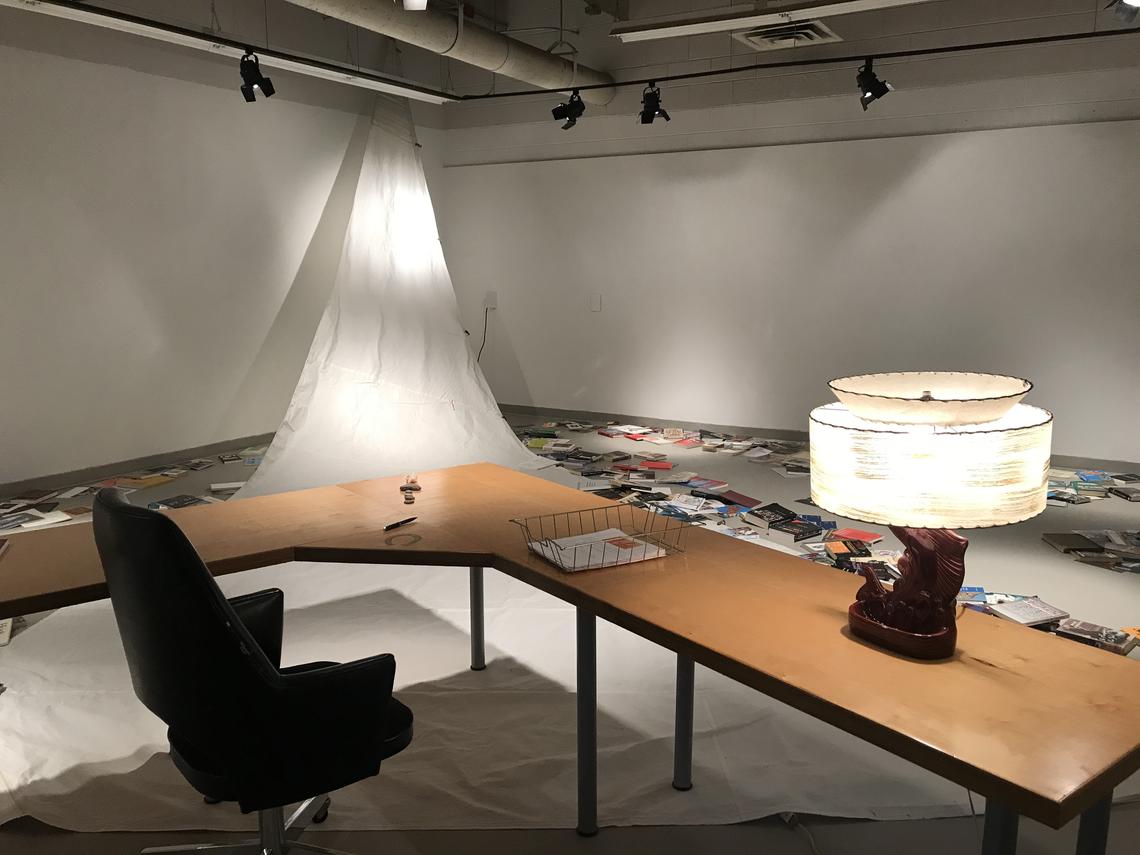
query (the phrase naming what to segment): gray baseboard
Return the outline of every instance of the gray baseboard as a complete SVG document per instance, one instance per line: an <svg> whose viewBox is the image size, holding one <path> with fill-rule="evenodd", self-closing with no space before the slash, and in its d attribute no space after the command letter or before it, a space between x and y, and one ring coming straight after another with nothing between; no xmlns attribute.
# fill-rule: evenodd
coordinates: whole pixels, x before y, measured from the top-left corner
<svg viewBox="0 0 1140 855"><path fill-rule="evenodd" d="M274 434L268 433L218 442L187 449L174 450L78 470L41 476L0 485L0 497L16 496L27 490L38 489L55 489L97 481L128 472L200 457L208 457L237 448L265 444L271 441Z"/></svg>

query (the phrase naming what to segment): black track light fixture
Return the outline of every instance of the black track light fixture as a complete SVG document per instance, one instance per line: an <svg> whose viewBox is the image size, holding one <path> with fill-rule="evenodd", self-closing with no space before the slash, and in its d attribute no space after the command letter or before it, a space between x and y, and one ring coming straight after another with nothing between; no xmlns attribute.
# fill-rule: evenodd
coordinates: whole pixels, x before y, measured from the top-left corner
<svg viewBox="0 0 1140 855"><path fill-rule="evenodd" d="M642 106L640 114L640 123L645 124L652 124L657 117L661 117L667 122L671 120L669 114L661 105L661 95L655 81L651 81L643 91Z"/></svg>
<svg viewBox="0 0 1140 855"><path fill-rule="evenodd" d="M1122 22L1127 24L1131 24L1135 22L1140 12L1140 0L1112 0L1105 8L1114 8L1115 17Z"/></svg>
<svg viewBox="0 0 1140 855"><path fill-rule="evenodd" d="M253 53L251 49L247 48L245 54L240 58L239 65L240 74L243 81L240 91L247 102L254 102L256 91L260 90L265 97L274 96L275 90L270 79L261 74L258 57Z"/></svg>
<svg viewBox="0 0 1140 855"><path fill-rule="evenodd" d="M893 86L886 82L879 79L873 69L873 58L868 58L859 70L857 77L857 84L861 93L860 102L865 112L871 103L880 99L893 90Z"/></svg>
<svg viewBox="0 0 1140 855"><path fill-rule="evenodd" d="M575 126L578 120L584 113L586 108L580 96L578 89L574 89L569 99L552 109L552 114L555 119L564 122L562 129L567 130Z"/></svg>

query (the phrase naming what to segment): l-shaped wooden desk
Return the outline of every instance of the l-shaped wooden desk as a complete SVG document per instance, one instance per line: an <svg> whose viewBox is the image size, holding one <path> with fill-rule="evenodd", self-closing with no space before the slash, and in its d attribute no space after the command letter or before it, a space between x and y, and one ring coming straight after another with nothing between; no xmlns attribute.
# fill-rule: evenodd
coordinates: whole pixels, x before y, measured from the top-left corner
<svg viewBox="0 0 1140 855"><path fill-rule="evenodd" d="M292 561L469 566L472 595L472 667L483 665L482 568L490 566L568 602L577 608L579 784L579 832L596 832L596 617L607 620L678 653L677 739L674 786L687 789L691 767L693 661L700 663L987 797L983 851L988 855L1007 855L1016 851L1018 816L1025 815L1057 829L1080 814L1077 855L1105 853L1112 789L1140 767L1140 668L1131 660L972 612L961 615L957 653L947 662L917 662L868 646L846 633L846 610L859 583L855 577L700 529L690 531L684 552L651 562L566 574L530 553L513 518L612 505L610 501L493 465L476 464L423 473L414 526L384 533L381 525L407 514L398 489L401 479L385 478L171 511L215 575ZM0 566L0 618L99 599L108 595L89 524L15 534Z"/></svg>

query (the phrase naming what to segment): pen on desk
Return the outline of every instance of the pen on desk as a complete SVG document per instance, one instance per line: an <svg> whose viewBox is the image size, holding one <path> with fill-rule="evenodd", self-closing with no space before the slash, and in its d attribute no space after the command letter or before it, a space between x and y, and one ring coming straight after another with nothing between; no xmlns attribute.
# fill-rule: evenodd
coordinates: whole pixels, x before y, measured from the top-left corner
<svg viewBox="0 0 1140 855"><path fill-rule="evenodd" d="M383 531L389 531L394 529L411 523L415 521L418 517L410 517L384 526Z"/></svg>

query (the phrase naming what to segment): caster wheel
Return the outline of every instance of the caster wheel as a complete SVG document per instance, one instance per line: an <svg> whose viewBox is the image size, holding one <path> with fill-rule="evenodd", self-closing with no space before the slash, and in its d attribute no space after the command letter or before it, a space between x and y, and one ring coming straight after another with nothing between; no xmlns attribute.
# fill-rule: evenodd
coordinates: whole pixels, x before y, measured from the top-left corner
<svg viewBox="0 0 1140 855"><path fill-rule="evenodd" d="M325 801L324 805L319 810L312 818L312 823L316 824L320 824L327 820L329 813L329 808L331 803L331 799Z"/></svg>
<svg viewBox="0 0 1140 855"><path fill-rule="evenodd" d="M206 796L203 797L203 802L208 805L213 805L220 804L222 800L220 799L216 799Z"/></svg>

